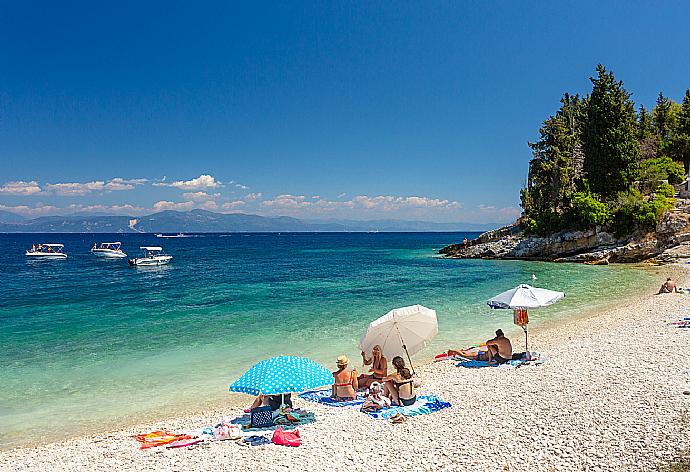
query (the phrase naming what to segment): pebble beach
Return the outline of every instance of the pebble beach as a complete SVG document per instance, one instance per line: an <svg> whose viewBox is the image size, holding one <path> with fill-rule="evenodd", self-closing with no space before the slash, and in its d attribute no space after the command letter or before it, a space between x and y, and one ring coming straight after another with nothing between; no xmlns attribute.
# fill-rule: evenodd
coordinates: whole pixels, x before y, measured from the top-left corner
<svg viewBox="0 0 690 472"><path fill-rule="evenodd" d="M668 324L689 315L690 295L645 293L629 298L624 305L582 317L562 325L547 326L530 332L530 349L542 353L547 360L540 366L529 365L518 368L464 368L451 361L431 363L417 369L423 384L418 394L436 394L454 406L432 414L412 417L400 424L371 419L356 408L333 408L296 399L295 405L316 413L317 422L299 427L303 445L294 449L275 445L243 446L234 441L204 442L188 448L140 450L132 435L156 429L177 430L199 428L217 423L219 417L240 415L241 410L229 401L227 408L187 417L134 426L128 429L54 443L0 452L0 470L154 470L187 471L229 470L275 471L300 470L369 470L373 467L386 470L571 471L658 470L658 466L687 456L690 445L690 396L682 393L690 388L690 331ZM680 277L679 284L687 287L689 279L684 269L677 265L673 270ZM513 340L517 348L523 340Z"/></svg>

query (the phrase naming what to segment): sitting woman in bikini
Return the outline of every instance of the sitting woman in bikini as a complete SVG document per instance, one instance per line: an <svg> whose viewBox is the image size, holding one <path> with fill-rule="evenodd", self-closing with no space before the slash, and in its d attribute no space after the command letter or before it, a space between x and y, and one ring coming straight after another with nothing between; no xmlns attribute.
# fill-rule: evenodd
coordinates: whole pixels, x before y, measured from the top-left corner
<svg viewBox="0 0 690 472"><path fill-rule="evenodd" d="M338 401L348 401L356 399L356 391L358 387L357 369L353 369L349 371L347 369L349 363L349 359L345 356L341 356L337 358L337 364L338 370L333 372L334 382L332 389L332 398Z"/></svg>
<svg viewBox="0 0 690 472"><path fill-rule="evenodd" d="M415 387L410 370L405 367L404 360L399 355L393 358L392 363L396 370L393 374L384 378L384 394L391 399L394 405L408 406L412 404L416 401Z"/></svg>
<svg viewBox="0 0 690 472"><path fill-rule="evenodd" d="M375 345L372 350L372 356L368 359L363 351L361 353L363 362L365 366L370 365L369 374L361 374L358 379L360 387L367 388L374 382L381 382L387 374L387 360L382 354L382 350L379 345Z"/></svg>

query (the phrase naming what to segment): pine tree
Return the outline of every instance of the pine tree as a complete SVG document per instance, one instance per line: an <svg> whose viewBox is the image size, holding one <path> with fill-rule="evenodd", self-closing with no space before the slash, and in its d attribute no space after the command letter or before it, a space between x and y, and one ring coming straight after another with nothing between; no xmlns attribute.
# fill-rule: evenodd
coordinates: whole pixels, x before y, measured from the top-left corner
<svg viewBox="0 0 690 472"><path fill-rule="evenodd" d="M540 130L540 139L535 143L528 143L533 152L533 159L531 160L527 188L522 191L522 205L526 212L532 218L539 221L540 227L545 231L559 230L558 215L565 209L569 207L572 195L576 190L576 185L581 179L581 163L580 126L582 111L582 101L577 94L573 96L566 93L561 100L561 107L554 115L545 120Z"/></svg>
<svg viewBox="0 0 690 472"><path fill-rule="evenodd" d="M690 169L690 90L686 90L682 104L676 115L675 125L671 134L666 151L673 160L683 163L686 174Z"/></svg>
<svg viewBox="0 0 690 472"><path fill-rule="evenodd" d="M671 100L660 92L655 106L653 110L653 121L657 133L661 138L662 142L667 142L675 125L676 117L676 104Z"/></svg>
<svg viewBox="0 0 690 472"><path fill-rule="evenodd" d="M584 169L592 191L604 197L610 197L621 191L627 190L634 179L639 155L638 126L634 106L629 93L624 89L622 81L616 81L612 72L607 71L600 63L596 68L597 78L590 78L593 85L592 92L588 99L587 110L582 132L583 149L585 156Z"/></svg>
<svg viewBox="0 0 690 472"><path fill-rule="evenodd" d="M650 114L643 105L640 105L639 117L638 122L638 139L642 140L651 137L653 134L653 129L652 118Z"/></svg>

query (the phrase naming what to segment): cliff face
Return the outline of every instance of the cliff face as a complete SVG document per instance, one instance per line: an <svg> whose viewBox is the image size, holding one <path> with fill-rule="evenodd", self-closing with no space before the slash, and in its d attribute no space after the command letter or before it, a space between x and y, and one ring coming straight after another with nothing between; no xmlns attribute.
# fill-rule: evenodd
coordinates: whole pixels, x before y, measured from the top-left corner
<svg viewBox="0 0 690 472"><path fill-rule="evenodd" d="M584 231L565 231L545 237L528 236L522 232L518 226L514 225L487 232L467 244L455 244L444 247L439 253L452 258L522 259L567 262L601 263L616 262L637 262L655 259L659 261L670 262L681 258L690 257L690 201L679 200L674 211L669 213L652 233L639 233L619 238L601 226Z"/></svg>

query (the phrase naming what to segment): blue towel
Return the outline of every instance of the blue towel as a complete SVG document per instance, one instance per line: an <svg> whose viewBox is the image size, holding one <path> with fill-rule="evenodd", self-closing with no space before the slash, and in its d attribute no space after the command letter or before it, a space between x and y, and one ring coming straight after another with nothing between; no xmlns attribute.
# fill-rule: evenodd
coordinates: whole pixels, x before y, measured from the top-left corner
<svg viewBox="0 0 690 472"><path fill-rule="evenodd" d="M312 423L316 421L314 413L304 413L299 415L300 419L299 423L286 424L282 424L258 428L250 427L250 415L248 414L243 415L231 420L230 423L240 425L243 431L270 431L275 430L279 425L285 430L292 430L302 425Z"/></svg>
<svg viewBox="0 0 690 472"><path fill-rule="evenodd" d="M456 367L475 368L493 367L504 368L517 367L523 365L540 365L544 363L546 359L537 352L532 352L532 358L528 361L524 359L514 360L509 360L503 364L491 364L487 361L483 360L464 360L456 364Z"/></svg>
<svg viewBox="0 0 690 472"><path fill-rule="evenodd" d="M307 401L320 403L326 405L336 407L357 406L364 403L364 398L359 398L349 401L337 401L331 398L332 389L325 389L323 390L311 391L299 394L299 397Z"/></svg>
<svg viewBox="0 0 690 472"><path fill-rule="evenodd" d="M409 406L395 406L373 412L364 412L375 419L389 419L397 413L407 416L414 416L433 413L442 409L452 407L451 403L442 401L437 395L422 395L417 397L417 401L413 404Z"/></svg>

